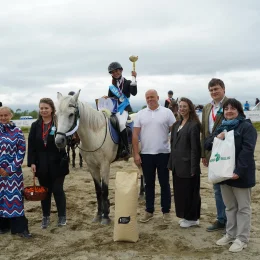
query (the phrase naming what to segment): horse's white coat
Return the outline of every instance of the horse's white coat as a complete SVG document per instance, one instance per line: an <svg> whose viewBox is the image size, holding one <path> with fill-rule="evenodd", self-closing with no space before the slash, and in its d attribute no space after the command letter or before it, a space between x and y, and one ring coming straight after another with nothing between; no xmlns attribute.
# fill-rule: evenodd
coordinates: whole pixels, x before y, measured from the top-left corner
<svg viewBox="0 0 260 260"><path fill-rule="evenodd" d="M75 108L73 107L69 107L69 105L78 106L80 115L78 132L81 142L80 146L81 150L80 151L84 160L87 164L89 170L93 178L100 182L101 178L108 186L109 180L110 168L110 164L116 157L118 146L112 140L109 132L107 119L102 112L95 110L86 103L79 102L78 98L80 91L73 96L63 96L58 92L58 102L56 116L57 114L57 132L67 133L73 125L74 120ZM62 135L57 135L55 139L56 143L60 143ZM107 136L106 133L106 126L107 128ZM97 151L91 152L97 149Z"/></svg>

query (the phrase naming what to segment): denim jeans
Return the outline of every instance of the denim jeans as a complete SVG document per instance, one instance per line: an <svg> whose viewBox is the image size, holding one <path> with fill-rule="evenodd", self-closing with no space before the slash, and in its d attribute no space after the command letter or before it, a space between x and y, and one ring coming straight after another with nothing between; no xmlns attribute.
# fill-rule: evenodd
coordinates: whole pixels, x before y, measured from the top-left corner
<svg viewBox="0 0 260 260"><path fill-rule="evenodd" d="M217 213L217 219L220 223L225 224L227 220L226 215L225 208L225 204L224 204L221 192L221 184L217 184L219 183L213 185L215 197Z"/></svg>

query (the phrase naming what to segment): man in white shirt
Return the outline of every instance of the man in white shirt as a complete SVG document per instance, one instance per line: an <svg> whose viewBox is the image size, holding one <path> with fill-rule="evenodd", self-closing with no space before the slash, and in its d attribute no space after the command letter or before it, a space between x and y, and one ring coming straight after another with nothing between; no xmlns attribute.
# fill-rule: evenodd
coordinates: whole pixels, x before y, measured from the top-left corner
<svg viewBox="0 0 260 260"><path fill-rule="evenodd" d="M158 177L161 188L161 208L163 215L164 222L168 223L172 220L169 213L171 206L171 194L169 180L169 171L167 167L170 151L170 147L168 139L168 135L172 125L176 120L172 111L158 104L159 98L156 90L150 90L146 91L145 96L147 104L147 108L143 109L137 113L134 123L133 137L132 139L134 158L135 163L139 168L141 165L144 175L146 199L146 210L139 222L147 222L153 217L154 209L155 187L156 169L157 171ZM141 152L140 155L138 146L139 140L139 135L141 142Z"/></svg>
<svg viewBox="0 0 260 260"><path fill-rule="evenodd" d="M223 112L222 108L224 103L227 99L225 95L225 87L224 83L221 79L213 78L208 84L208 89L212 98L212 102L204 106L202 114L202 127L201 146L201 150L202 162L205 167L208 167L209 157L210 159L211 152L206 151L204 148L205 139L211 135L221 123L223 119ZM207 227L207 231L216 231L221 229L225 229L226 217L225 210L225 206L222 197L220 186L220 184L213 184L214 191L216 204L217 214L217 219L211 226Z"/></svg>

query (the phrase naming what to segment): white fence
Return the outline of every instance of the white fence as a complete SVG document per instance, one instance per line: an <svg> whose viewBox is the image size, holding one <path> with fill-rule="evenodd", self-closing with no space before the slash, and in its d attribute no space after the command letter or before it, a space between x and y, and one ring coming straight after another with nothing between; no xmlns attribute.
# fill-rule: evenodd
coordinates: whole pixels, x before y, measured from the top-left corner
<svg viewBox="0 0 260 260"><path fill-rule="evenodd" d="M32 123L36 121L38 119L25 119L21 120L12 120L12 122L14 122L16 126L21 127L30 127Z"/></svg>

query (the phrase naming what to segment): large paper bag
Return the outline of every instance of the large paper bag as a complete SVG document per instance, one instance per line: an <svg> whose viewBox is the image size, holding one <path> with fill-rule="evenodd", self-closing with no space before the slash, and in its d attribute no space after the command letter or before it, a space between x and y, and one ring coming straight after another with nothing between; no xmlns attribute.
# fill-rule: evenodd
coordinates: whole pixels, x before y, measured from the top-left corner
<svg viewBox="0 0 260 260"><path fill-rule="evenodd" d="M225 133L225 138L226 139L222 140L216 137L214 139L212 151L211 156L209 161L208 178L213 184L218 183L228 179L232 178L235 167L235 152L234 135L234 131L232 130L230 131Z"/></svg>
<svg viewBox="0 0 260 260"><path fill-rule="evenodd" d="M138 175L136 172L132 173L122 172L116 172L115 189L115 212L114 231L114 235L113 237L114 241L118 241L137 242L139 238L139 235L137 221L138 192Z"/></svg>

